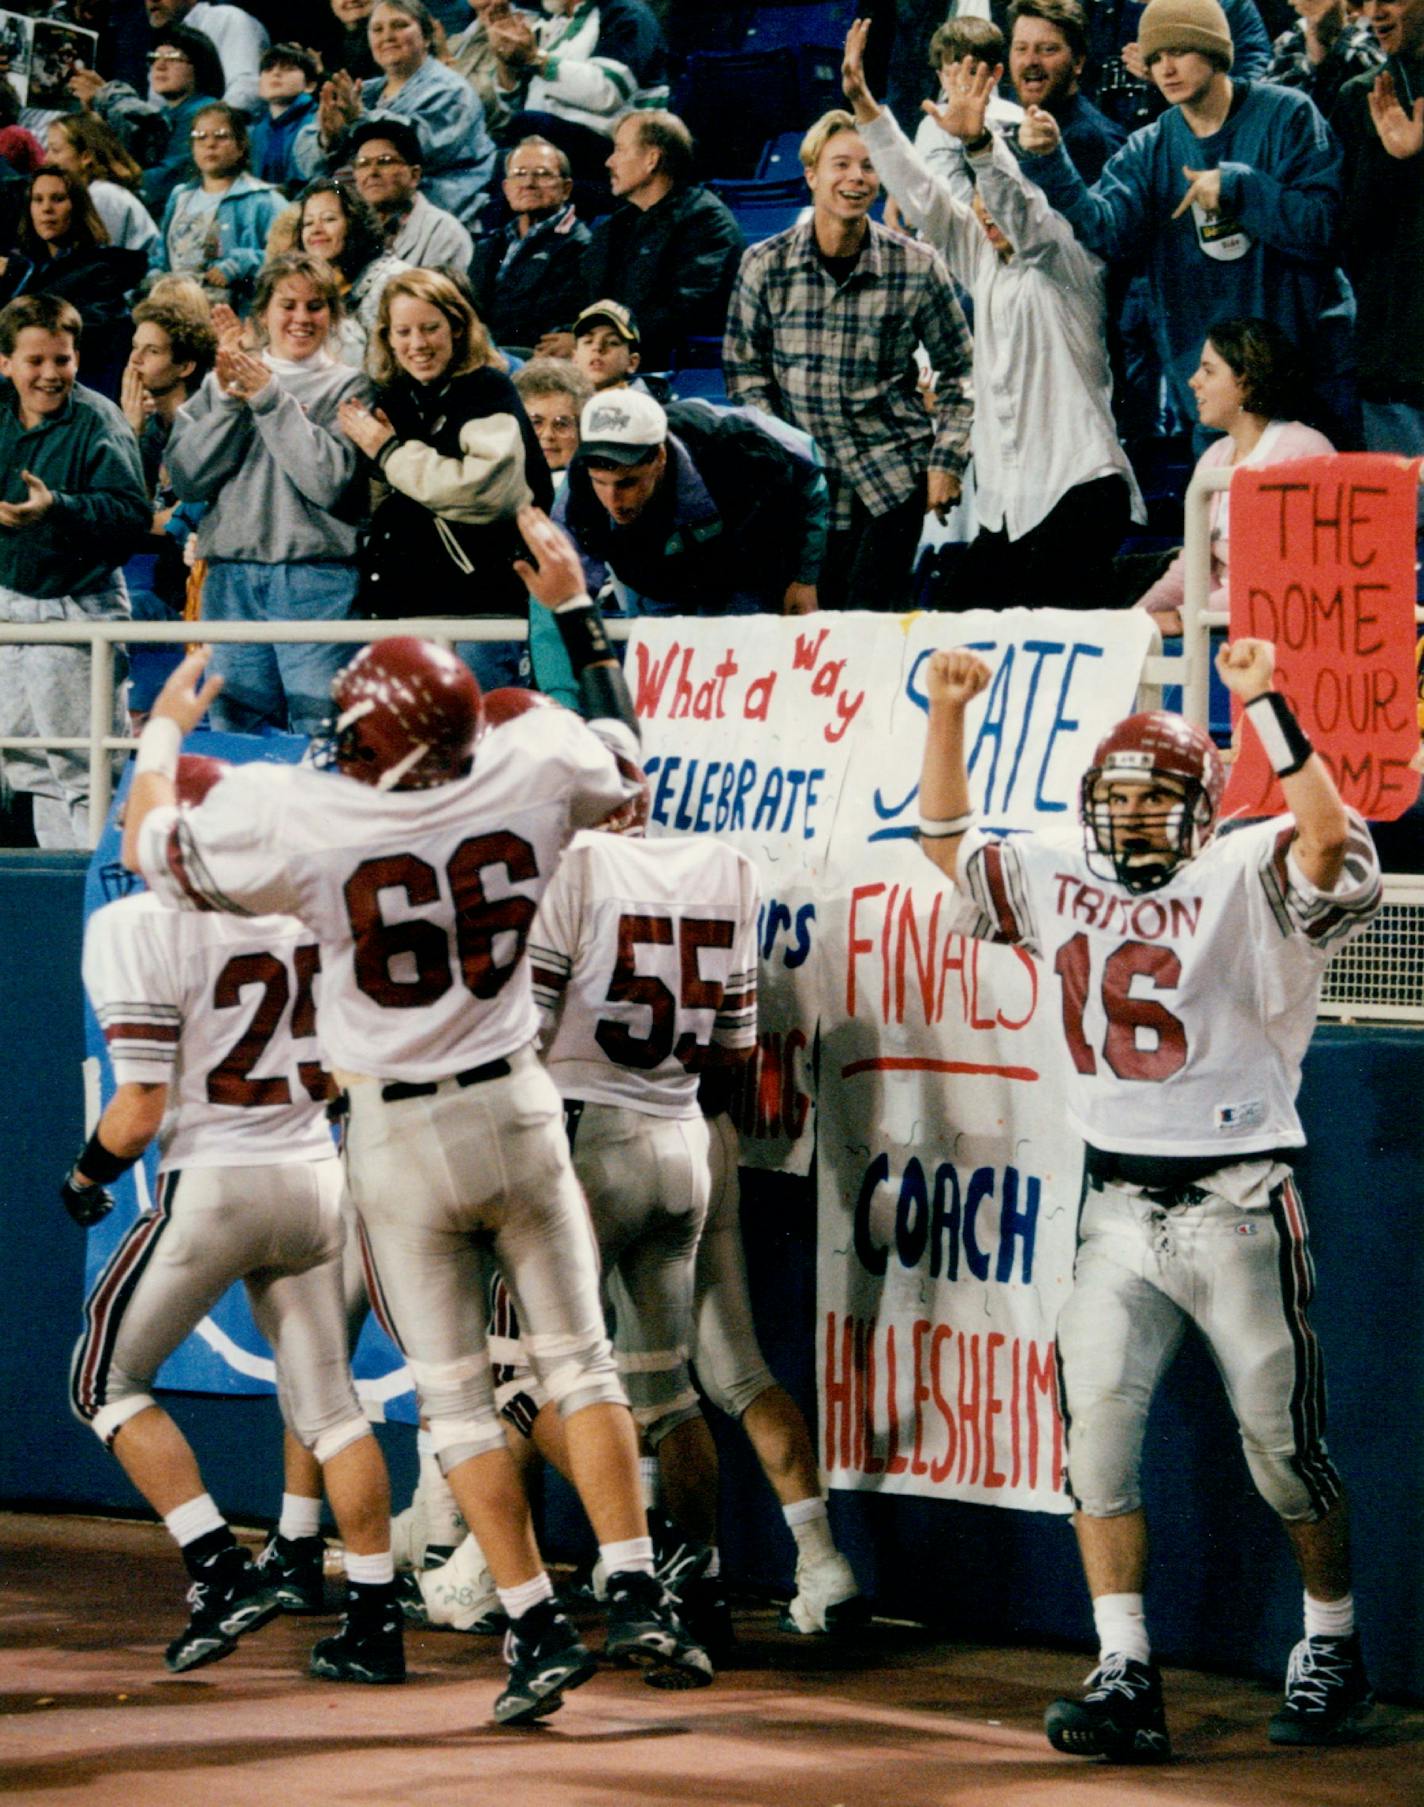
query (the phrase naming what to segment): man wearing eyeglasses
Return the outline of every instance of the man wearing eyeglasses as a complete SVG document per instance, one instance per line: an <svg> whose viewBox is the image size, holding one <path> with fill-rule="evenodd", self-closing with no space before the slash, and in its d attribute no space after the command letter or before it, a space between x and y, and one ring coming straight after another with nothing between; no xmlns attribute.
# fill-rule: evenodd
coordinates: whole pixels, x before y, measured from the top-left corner
<svg viewBox="0 0 1424 1807"><path fill-rule="evenodd" d="M528 136L507 154L502 190L513 218L500 232L484 236L477 247L471 277L478 312L498 344L532 348L544 334L560 329L579 309L582 253L590 235L570 202L572 183L568 156L547 140Z"/></svg>
<svg viewBox="0 0 1424 1807"><path fill-rule="evenodd" d="M468 271L475 246L469 232L454 215L434 205L419 190L422 172L420 138L410 125L393 117L374 116L360 121L348 136L347 150L358 193L380 216L390 253L411 265L426 268L450 266L463 273Z"/></svg>

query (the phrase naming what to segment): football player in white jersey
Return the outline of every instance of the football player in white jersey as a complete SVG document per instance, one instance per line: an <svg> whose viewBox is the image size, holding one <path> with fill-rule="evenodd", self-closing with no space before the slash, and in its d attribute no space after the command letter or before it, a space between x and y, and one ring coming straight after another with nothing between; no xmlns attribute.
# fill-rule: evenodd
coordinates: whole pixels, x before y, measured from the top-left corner
<svg viewBox="0 0 1424 1807"><path fill-rule="evenodd" d="M508 1685L494 1706L497 1719L513 1723L554 1711L564 1689L590 1679L594 1662L556 1606L494 1404L482 1309L491 1261L510 1284L538 1378L564 1415L574 1471L610 1575L608 1654L645 1667L653 1685L695 1686L712 1678L705 1652L690 1642L655 1575L638 1484L636 1434L602 1321L595 1246L569 1156L558 1095L533 1050L537 1022L523 946L539 899L569 838L632 796L611 747L637 751L632 706L571 544L535 509L519 517L533 560L520 568L533 595L553 610L598 733L573 714L549 711L481 742L480 689L456 656L428 643L393 637L362 649L332 684L336 714L325 769L263 765L239 769L195 812L173 812L171 763L217 690L198 653L183 662L160 696L141 740L123 855L171 903L237 911L283 909L299 916L322 946L324 1048L349 1099L346 1174L361 1225L372 1309L407 1359L440 1460L510 1616Z"/></svg>
<svg viewBox="0 0 1424 1807"><path fill-rule="evenodd" d="M90 1293L70 1376L73 1410L102 1437L178 1542L192 1579L190 1623L165 1652L168 1668L183 1672L231 1654L239 1635L267 1621L280 1607L269 1577L252 1564L204 1488L192 1449L149 1390L159 1367L237 1278L244 1281L255 1321L274 1351L279 1402L287 1427L319 1461L346 1550L349 1624L362 1643L363 1664L339 1669L340 1678L389 1683L404 1680L401 1617L390 1576L388 1486L384 1462L355 1394L347 1359L341 1276L341 1170L324 1112L329 1088L315 1036L319 947L304 925L289 915L196 915L170 909L149 892L107 904L90 919L85 936L84 981L111 1054L117 1089L61 1192L79 1222L97 1222L113 1201L105 1189L157 1137L161 1156L157 1198L120 1244ZM176 776L179 797L198 801L227 769L208 759L184 759ZM313 1652L312 1671L331 1674L324 1652L333 1637Z"/></svg>
<svg viewBox="0 0 1424 1807"><path fill-rule="evenodd" d="M1353 1617L1345 1492L1325 1446L1323 1361L1306 1315L1314 1276L1291 1160L1305 1140L1294 1102L1327 959L1379 909L1381 876L1372 842L1274 686L1271 643L1243 638L1222 648L1216 665L1277 771L1290 815L1214 836L1225 771L1208 736L1175 715L1134 715L1105 737L1081 786L1082 847L1062 845L1035 834L998 838L974 826L965 759L965 710L990 677L984 661L967 649L933 654L927 669L929 721L920 795L922 850L961 890L957 929L1026 947L1058 976L1070 1122L1088 1145L1074 1284L1057 1329L1070 1488L1101 1654L1082 1699L1055 1701L1045 1718L1049 1740L1063 1752L1153 1762L1170 1754L1159 1681L1142 1613L1147 1541L1139 1484L1141 1446L1151 1395L1192 1322L1221 1370L1254 1483L1283 1521L1305 1584L1305 1635L1290 1657L1284 1700L1268 1731L1276 1744L1329 1744L1354 1735L1374 1706Z"/></svg>
<svg viewBox="0 0 1424 1807"><path fill-rule="evenodd" d="M867 1608L849 1565L834 1545L809 1434L800 1411L766 1366L754 1329L740 1232L737 1134L726 1109L735 1070L754 1048L756 872L740 853L713 839L643 841L645 809L605 824L634 835L633 843L580 836L545 897L531 937L531 960L551 1071L571 1109L575 1165L593 1209L620 1334L614 1337L648 1444L656 1446L663 1498L678 1531L694 1543L712 1544L716 1533L717 1455L687 1379L682 1295L687 1282L677 1253L687 1228L676 1211L644 1217L666 1127L647 1122L674 1109L688 1122L693 1070L708 1132L709 1200L692 1276L691 1354L700 1381L714 1403L743 1426L779 1499L797 1547L797 1588L782 1624L803 1633L845 1630L864 1620ZM502 1345L496 1388L506 1419L564 1472L567 1468L556 1426L520 1360L514 1316L496 1288L494 1335ZM685 1545L664 1553L662 1569L702 1642L727 1644L732 1636L715 1554ZM714 994L707 990L700 1010L686 1011L690 952L704 982L726 957L697 945L717 920L736 923L733 994L745 990L745 1003L732 1014L725 994L703 1053ZM651 1282L666 1347L660 1349L647 1314L625 1300L650 1256L666 1244L667 1268ZM491 720L508 720L549 701L533 692L509 690L488 697ZM478 1555L465 1549L451 1577L477 1574ZM697 900L687 929L682 899ZM665 1281L675 1278L677 1293L669 1302Z"/></svg>

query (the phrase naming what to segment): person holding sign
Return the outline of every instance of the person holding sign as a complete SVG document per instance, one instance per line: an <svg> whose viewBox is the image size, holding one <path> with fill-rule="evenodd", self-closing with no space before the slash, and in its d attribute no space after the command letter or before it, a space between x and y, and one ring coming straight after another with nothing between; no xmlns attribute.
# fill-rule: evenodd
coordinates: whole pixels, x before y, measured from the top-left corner
<svg viewBox="0 0 1424 1807"><path fill-rule="evenodd" d="M1103 739L1082 782L1080 848L1028 834L1002 839L975 824L965 757L966 714L992 674L968 649L934 653L926 669L929 721L920 792L922 851L960 890L954 929L1026 948L1059 977L1070 1124L1086 1142L1085 1187L1073 1286L1056 1327L1069 1486L1101 1651L1082 1698L1054 1701L1045 1728L1057 1750L1121 1761L1163 1761L1171 1754L1159 1682L1142 1609L1148 1544L1138 1477L1150 1399L1193 1322L1224 1377L1254 1484L1283 1521L1305 1584L1305 1635L1291 1655L1283 1705L1269 1723L1272 1743L1315 1746L1343 1741L1366 1724L1374 1704L1353 1619L1345 1491L1325 1446L1323 1361L1306 1315L1314 1284L1305 1219L1290 1167L1305 1140L1294 1102L1327 959L1379 910L1380 867L1365 823L1342 803L1331 776L1273 684L1275 648L1265 640L1235 639L1216 662L1278 774L1290 815L1215 836L1225 772L1216 747L1198 727L1166 712L1130 716Z"/></svg>
<svg viewBox="0 0 1424 1807"><path fill-rule="evenodd" d="M1294 417L1304 397L1304 375L1296 349L1284 331L1267 320L1245 318L1220 321L1211 328L1190 384L1201 425L1221 435L1205 450L1196 467L1201 471L1244 465L1259 466L1332 453L1333 447L1325 436ZM1185 584L1185 551L1179 551L1166 571L1136 604L1153 614L1163 634L1180 633ZM1224 610L1228 607L1229 491L1214 492L1209 511L1212 565L1209 607Z"/></svg>

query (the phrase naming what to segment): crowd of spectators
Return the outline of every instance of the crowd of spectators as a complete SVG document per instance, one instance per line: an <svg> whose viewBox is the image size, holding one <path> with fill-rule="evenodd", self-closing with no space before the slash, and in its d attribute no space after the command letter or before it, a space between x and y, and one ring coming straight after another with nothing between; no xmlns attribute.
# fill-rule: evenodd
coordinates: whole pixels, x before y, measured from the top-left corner
<svg viewBox="0 0 1424 1807"><path fill-rule="evenodd" d="M18 621L183 612L259 622L440 615L460 620L525 617L511 517L529 500L557 510L609 612L727 614L910 606L1140 604L1175 629L1183 591L1170 540L1147 540L1146 476L1175 438L1180 467L1269 461L1332 445L1424 453L1424 349L1417 272L1424 245L1424 0L1150 0L1146 8L1065 0L868 3L844 50L845 107L801 120L805 204L793 225L751 242L719 193L716 133L697 145L670 103L669 6L650 0L328 0L283 11L198 0L115 1L91 67L76 68L62 109L39 110L0 72L0 419L7 455L0 506L0 618ZM221 726L312 731L340 645L224 646ZM4 647L0 715L9 733L81 734L89 716L84 649ZM80 757L5 754L7 784L34 797L35 834L48 845L83 843L88 828ZM567 663L535 612L530 640L459 642L485 683L528 681L572 701ZM915 572L933 516L968 547L931 593ZM1214 584L1226 582L1225 503L1214 515ZM713 377L711 402L684 393L686 372Z"/></svg>

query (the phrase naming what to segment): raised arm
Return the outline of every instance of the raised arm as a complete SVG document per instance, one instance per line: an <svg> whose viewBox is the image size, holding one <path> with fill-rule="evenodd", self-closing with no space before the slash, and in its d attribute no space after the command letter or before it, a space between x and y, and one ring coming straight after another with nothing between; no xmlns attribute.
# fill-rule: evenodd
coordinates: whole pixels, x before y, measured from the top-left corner
<svg viewBox="0 0 1424 1807"><path fill-rule="evenodd" d="M1330 773L1296 720L1287 702L1274 688L1275 649L1270 641L1242 638L1222 646L1216 658L1218 673L1229 690L1243 700L1245 716L1260 739L1276 775L1296 826L1292 852L1301 872L1318 891L1334 889L1343 871L1349 836L1349 816Z"/></svg>
<svg viewBox="0 0 1424 1807"><path fill-rule="evenodd" d="M926 689L929 702L929 714L919 791L919 844L924 855L952 880L956 875L960 840L973 821L964 742L964 722L968 705L989 683L990 667L975 653L963 648L933 653L926 665Z"/></svg>

